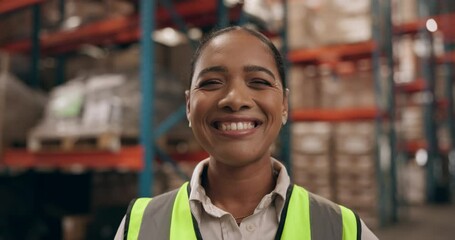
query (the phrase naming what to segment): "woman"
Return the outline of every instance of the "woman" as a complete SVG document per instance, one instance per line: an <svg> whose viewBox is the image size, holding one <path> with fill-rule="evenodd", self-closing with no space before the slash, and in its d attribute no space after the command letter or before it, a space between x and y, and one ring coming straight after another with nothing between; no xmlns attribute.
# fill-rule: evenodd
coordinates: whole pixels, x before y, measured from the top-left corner
<svg viewBox="0 0 455 240"><path fill-rule="evenodd" d="M122 222L117 233L116 239L285 239L377 239L359 218L352 211L306 191L302 188L291 184L286 170L282 164L271 157L270 148L288 117L288 92L286 88L283 61L278 51L266 37L255 31L240 27L230 27L213 33L202 41L194 56L192 64L190 89L186 93L187 117L196 139L210 155L208 159L201 161L195 169L190 183L172 192L151 199L140 199L131 204L127 216Z"/></svg>

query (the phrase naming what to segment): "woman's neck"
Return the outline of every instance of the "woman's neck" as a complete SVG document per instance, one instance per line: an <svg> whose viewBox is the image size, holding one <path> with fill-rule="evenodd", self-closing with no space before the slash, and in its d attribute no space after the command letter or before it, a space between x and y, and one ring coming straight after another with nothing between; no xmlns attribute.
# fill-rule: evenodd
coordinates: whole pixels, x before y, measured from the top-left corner
<svg viewBox="0 0 455 240"><path fill-rule="evenodd" d="M273 175L272 162L269 160L261 160L246 166L238 167L227 166L215 160L211 159L207 171L207 177L203 183L205 189L208 196L214 205L232 214L236 218L248 216L252 214L257 206L264 196L272 191L276 185L276 181Z"/></svg>

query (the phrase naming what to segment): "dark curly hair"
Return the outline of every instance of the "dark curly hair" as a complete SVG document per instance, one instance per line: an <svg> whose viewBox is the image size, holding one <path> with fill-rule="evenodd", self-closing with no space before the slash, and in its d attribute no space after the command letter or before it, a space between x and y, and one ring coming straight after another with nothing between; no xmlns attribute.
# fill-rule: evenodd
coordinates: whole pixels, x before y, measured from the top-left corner
<svg viewBox="0 0 455 240"><path fill-rule="evenodd" d="M239 30L243 31L257 38L265 44L270 50L274 58L278 71L283 88L283 92L287 91L286 90L286 86L284 62L282 57L279 51L271 41L271 40L261 33L257 31L244 27L236 26L233 26L221 29L220 29L210 33L201 40L196 50L193 55L191 62L190 81L190 89L191 87L191 80L194 74L195 65L204 49L209 42L216 37L221 35L232 31Z"/></svg>

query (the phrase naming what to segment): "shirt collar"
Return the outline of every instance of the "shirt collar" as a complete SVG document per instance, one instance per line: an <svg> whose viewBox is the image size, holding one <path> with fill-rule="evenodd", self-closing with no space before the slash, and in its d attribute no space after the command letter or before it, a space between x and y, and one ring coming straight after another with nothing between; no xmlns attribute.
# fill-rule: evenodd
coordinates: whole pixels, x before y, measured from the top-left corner
<svg viewBox="0 0 455 240"><path fill-rule="evenodd" d="M191 189L189 200L192 201L196 201L202 203L202 204L211 202L206 193L201 183L201 179L204 169L209 163L209 159L206 159L198 163L193 172L190 183ZM288 174L284 165L277 160L272 157L271 162L273 168L278 174L275 189L270 193L279 197L283 200L279 203L284 203L286 196L287 190L290 183L290 179ZM280 214L284 204L278 204L281 206L276 206L278 215Z"/></svg>

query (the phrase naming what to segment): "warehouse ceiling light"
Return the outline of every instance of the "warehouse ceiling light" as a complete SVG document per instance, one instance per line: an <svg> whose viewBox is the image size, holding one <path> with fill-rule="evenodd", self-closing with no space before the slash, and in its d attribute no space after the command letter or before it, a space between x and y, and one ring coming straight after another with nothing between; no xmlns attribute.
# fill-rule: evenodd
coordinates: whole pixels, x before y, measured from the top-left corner
<svg viewBox="0 0 455 240"><path fill-rule="evenodd" d="M202 31L198 28L192 28L188 30L188 37L193 40L197 40L201 39L203 35Z"/></svg>
<svg viewBox="0 0 455 240"><path fill-rule="evenodd" d="M426 150L424 149L420 149L416 152L415 159L415 160L419 166L422 166L426 165L426 164L428 160L428 154Z"/></svg>
<svg viewBox="0 0 455 240"><path fill-rule="evenodd" d="M428 31L432 32L436 32L438 30L438 26L436 21L432 18L431 18L426 21L426 27Z"/></svg>
<svg viewBox="0 0 455 240"><path fill-rule="evenodd" d="M73 17L70 17L66 20L64 21L63 25L63 29L72 29L78 27L82 24L82 21L80 17L76 16L71 16Z"/></svg>
<svg viewBox="0 0 455 240"><path fill-rule="evenodd" d="M168 27L163 29L154 31L152 35L153 40L157 42L170 47L174 47L187 41L185 35L179 32L172 28Z"/></svg>
<svg viewBox="0 0 455 240"><path fill-rule="evenodd" d="M224 0L224 2L225 6L230 7L234 7L235 5L243 3L243 0Z"/></svg>

